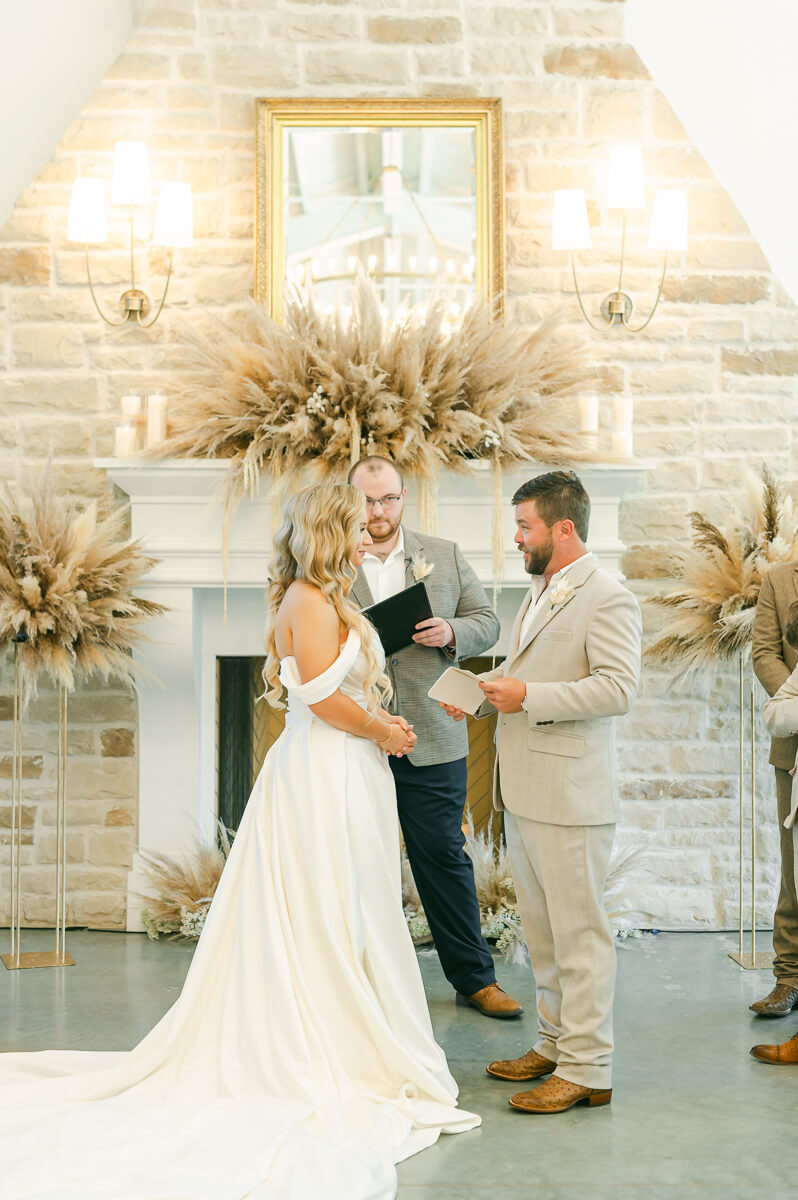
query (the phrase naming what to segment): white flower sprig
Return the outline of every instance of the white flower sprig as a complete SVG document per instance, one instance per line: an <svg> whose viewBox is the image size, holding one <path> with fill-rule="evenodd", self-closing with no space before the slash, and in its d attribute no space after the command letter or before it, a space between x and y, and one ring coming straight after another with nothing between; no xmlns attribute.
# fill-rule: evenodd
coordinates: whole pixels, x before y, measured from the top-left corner
<svg viewBox="0 0 798 1200"><path fill-rule="evenodd" d="M501 446L501 439L496 432L492 430L488 430L484 435L482 443L482 448L488 451L497 448Z"/></svg>
<svg viewBox="0 0 798 1200"><path fill-rule="evenodd" d="M326 411L327 398L324 392L321 384L319 384L313 393L308 399L306 403L306 409L309 414L316 415L324 414Z"/></svg>
<svg viewBox="0 0 798 1200"><path fill-rule="evenodd" d="M550 597L551 605L550 611L564 603L572 593L574 589L570 581L566 578L562 578L554 586L551 591Z"/></svg>
<svg viewBox="0 0 798 1200"><path fill-rule="evenodd" d="M428 576L434 568L434 563L430 564L426 562L425 556L423 550L414 553L411 557L410 567L415 581L419 582Z"/></svg>

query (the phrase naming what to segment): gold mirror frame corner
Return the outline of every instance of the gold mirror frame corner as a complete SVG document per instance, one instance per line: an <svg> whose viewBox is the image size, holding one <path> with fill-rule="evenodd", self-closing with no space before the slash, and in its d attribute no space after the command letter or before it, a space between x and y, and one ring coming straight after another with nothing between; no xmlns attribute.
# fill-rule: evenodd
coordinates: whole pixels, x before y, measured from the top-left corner
<svg viewBox="0 0 798 1200"><path fill-rule="evenodd" d="M500 97L416 98L263 98L256 99L256 219L254 298L267 304L271 314L278 319L282 316L284 261L282 185L282 134L285 127L309 125L343 126L348 124L454 126L475 128L477 224L477 263L475 276L478 288L502 312L505 283L505 219L502 106Z"/></svg>

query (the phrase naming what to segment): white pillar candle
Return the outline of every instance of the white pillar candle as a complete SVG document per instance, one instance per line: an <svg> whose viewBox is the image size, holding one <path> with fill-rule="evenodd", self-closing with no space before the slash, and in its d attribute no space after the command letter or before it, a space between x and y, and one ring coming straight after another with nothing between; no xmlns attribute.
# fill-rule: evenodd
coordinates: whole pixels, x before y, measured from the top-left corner
<svg viewBox="0 0 798 1200"><path fill-rule="evenodd" d="M116 457L128 457L133 455L136 451L137 430L135 426L130 424L125 424L117 427L115 431L115 442L114 453Z"/></svg>
<svg viewBox="0 0 798 1200"><path fill-rule="evenodd" d="M141 398L139 395L126 395L121 397L121 411L123 416L132 420L138 418L141 410Z"/></svg>
<svg viewBox="0 0 798 1200"><path fill-rule="evenodd" d="M621 430L622 431L615 430L612 435L612 451L615 456L629 458L633 456L633 436L631 431Z"/></svg>
<svg viewBox="0 0 798 1200"><path fill-rule="evenodd" d="M147 411L147 446L152 447L165 440L167 433L167 415L168 409L167 398L164 394L156 393L148 396Z"/></svg>
<svg viewBox="0 0 798 1200"><path fill-rule="evenodd" d="M633 453L633 400L630 395L620 394L613 397L613 424L612 447L614 454L624 457L631 457Z"/></svg>
<svg viewBox="0 0 798 1200"><path fill-rule="evenodd" d="M579 434L597 434L599 426L599 398L597 394L592 393L578 396L579 428Z"/></svg>

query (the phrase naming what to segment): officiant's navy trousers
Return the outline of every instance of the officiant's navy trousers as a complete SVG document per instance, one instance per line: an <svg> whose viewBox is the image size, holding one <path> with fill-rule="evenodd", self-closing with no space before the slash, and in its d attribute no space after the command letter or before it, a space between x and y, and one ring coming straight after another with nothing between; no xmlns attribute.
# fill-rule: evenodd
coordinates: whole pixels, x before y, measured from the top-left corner
<svg viewBox="0 0 798 1200"><path fill-rule="evenodd" d="M466 797L466 758L446 763L415 767L408 759L391 756L389 760L396 784L398 811L411 868L444 973L456 991L468 996L496 981L495 970L490 950L480 931L480 912L475 890L472 862L465 850L462 821Z"/></svg>

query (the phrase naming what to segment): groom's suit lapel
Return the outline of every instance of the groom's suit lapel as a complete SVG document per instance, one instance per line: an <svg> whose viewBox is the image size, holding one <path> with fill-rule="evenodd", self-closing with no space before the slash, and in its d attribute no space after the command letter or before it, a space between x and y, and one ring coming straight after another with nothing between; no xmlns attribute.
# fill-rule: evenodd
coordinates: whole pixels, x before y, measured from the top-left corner
<svg viewBox="0 0 798 1200"><path fill-rule="evenodd" d="M585 556L585 563L575 562L564 577L572 588L567 598L557 605L552 605L547 599L536 614L530 628L522 640L517 642L517 646L507 660L509 667L510 660L519 657L547 626L551 620L571 602L579 590L595 571L596 563L592 556ZM523 615L528 610L529 602L522 607L515 637L520 639L520 632ZM529 595L531 603L531 589Z"/></svg>

